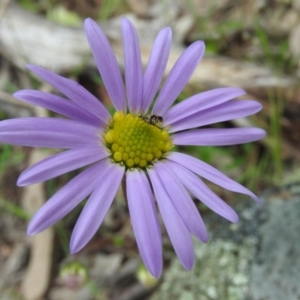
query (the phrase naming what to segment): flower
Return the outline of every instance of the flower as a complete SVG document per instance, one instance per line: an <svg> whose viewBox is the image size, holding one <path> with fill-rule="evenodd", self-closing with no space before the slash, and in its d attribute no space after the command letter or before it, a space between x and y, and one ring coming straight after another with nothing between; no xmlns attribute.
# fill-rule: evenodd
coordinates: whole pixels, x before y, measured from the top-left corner
<svg viewBox="0 0 300 300"><path fill-rule="evenodd" d="M33 90L21 90L13 95L21 100L48 109L69 118L20 118L0 122L0 141L15 145L69 149L45 159L24 171L17 180L20 187L47 180L85 166L89 166L71 180L46 202L34 216L28 227L28 235L37 234L61 219L84 199L90 196L79 217L72 234L70 244L71 253L77 252L84 247L97 231L107 212L123 179L126 183L126 197L134 233L141 256L150 273L159 278L162 268L162 239L156 210L155 199L174 249L185 269L191 269L194 261L192 234L202 242L207 242L207 232L202 219L188 191L218 214L232 222L238 222L237 214L202 182L202 177L228 190L248 195L259 202L253 193L206 163L191 156L170 150L177 145L227 145L245 143L263 138L266 133L260 128L208 129L193 129L201 126L251 115L261 110L261 104L251 100L238 101L233 99L246 93L240 88L220 88L197 94L171 107L201 60L205 47L203 41L196 41L185 50L174 65L155 101L152 110L150 108L163 76L170 50L172 34L170 28L163 29L156 38L146 69L143 74L137 32L129 20L122 19L122 31L125 66L125 89L116 59L106 37L94 21L88 18L85 22L86 35L104 84L116 110L112 117L102 103L76 82L36 66L27 66L30 70L64 94L67 98Z"/></svg>

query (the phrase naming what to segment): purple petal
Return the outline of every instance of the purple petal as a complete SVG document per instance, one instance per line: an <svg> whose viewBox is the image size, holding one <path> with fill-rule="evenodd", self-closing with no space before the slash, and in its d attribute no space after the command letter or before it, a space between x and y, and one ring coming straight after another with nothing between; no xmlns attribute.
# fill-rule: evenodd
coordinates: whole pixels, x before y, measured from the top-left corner
<svg viewBox="0 0 300 300"><path fill-rule="evenodd" d="M160 276L162 268L162 245L161 234L152 194L148 180L144 172L140 170L135 169L131 171L127 171L126 176L127 200L132 224L138 247L142 258L147 268L151 274L157 278Z"/></svg>
<svg viewBox="0 0 300 300"><path fill-rule="evenodd" d="M124 51L124 63L126 88L128 103L129 108L131 112L136 113L140 112L141 108L142 101L143 85L143 76L142 69L141 56L139 42L137 33L135 28L131 22L128 19L124 18L122 20L122 35Z"/></svg>
<svg viewBox="0 0 300 300"><path fill-rule="evenodd" d="M100 145L100 140L99 131L96 127L75 121L55 118L40 118L35 117L31 118L25 118L5 120L0 122L0 142L15 145L35 147L62 148L79 148L91 146L96 146Z"/></svg>
<svg viewBox="0 0 300 300"><path fill-rule="evenodd" d="M208 207L218 214L232 222L237 223L239 219L238 216L234 210L220 198L207 187L195 174L191 172L187 169L175 163L170 163L169 166L174 172L178 178L183 184L191 193Z"/></svg>
<svg viewBox="0 0 300 300"><path fill-rule="evenodd" d="M77 82L64 77L58 75L50 71L37 66L31 65L26 65L26 67L50 84L66 96L84 110L87 111L102 121L106 123L110 116L110 115L104 105L94 96L84 88Z"/></svg>
<svg viewBox="0 0 300 300"><path fill-rule="evenodd" d="M167 63L171 47L172 37L172 32L169 27L160 31L153 45L149 60L144 74L143 97L142 111L147 112L162 80Z"/></svg>
<svg viewBox="0 0 300 300"><path fill-rule="evenodd" d="M75 177L64 186L41 207L31 220L28 227L27 232L28 235L33 235L38 233L49 227L60 220L72 210L95 189L99 181L98 179L102 171L103 165L107 164L108 160L105 159L98 163L90 167Z"/></svg>
<svg viewBox="0 0 300 300"><path fill-rule="evenodd" d="M124 173L124 167L114 164L107 164L103 169L103 171L100 175L97 180L97 187L92 194L83 209L77 221L71 237L70 246L70 251L72 254L77 252L83 248L90 240L94 235L100 226L106 214L112 203L118 189Z"/></svg>
<svg viewBox="0 0 300 300"><path fill-rule="evenodd" d="M174 205L179 215L191 233L193 233L197 238L203 242L207 242L208 239L207 232L205 225L193 201L181 183L170 169L168 163L170 162L161 162L154 164L154 168L160 178L162 183Z"/></svg>
<svg viewBox="0 0 300 300"><path fill-rule="evenodd" d="M237 97L245 94L244 90L237 88L219 88L215 89L194 95L170 108L166 113L164 117L164 125L172 124L177 121L190 116L196 113L204 110L210 108L214 107Z"/></svg>
<svg viewBox="0 0 300 300"><path fill-rule="evenodd" d="M210 146L219 146L232 145L246 143L255 141L263 138L267 134L264 130L260 128L254 128L250 127L246 128L214 129L216 128L194 130L178 133L173 135L172 138L173 144L178 145L187 145Z"/></svg>
<svg viewBox="0 0 300 300"><path fill-rule="evenodd" d="M126 112L126 98L122 79L119 67L117 61L109 43L106 37L96 22L89 18L85 20L84 24L86 35L99 71L105 86L110 97L116 110Z"/></svg>
<svg viewBox="0 0 300 300"><path fill-rule="evenodd" d="M188 155L181 153L176 152L172 152L168 157L168 159L175 162L179 164L202 177L228 190L248 195L255 201L260 203L260 200L250 191L238 183L234 181L216 169L200 160Z"/></svg>
<svg viewBox="0 0 300 300"><path fill-rule="evenodd" d="M148 169L148 173L150 178L155 195L159 208L162 217L167 231L175 251L180 261L185 268L189 270L193 267L194 263L194 252L192 239L189 231L177 212L161 181L159 177L154 169Z"/></svg>
<svg viewBox="0 0 300 300"><path fill-rule="evenodd" d="M55 177L60 175L87 165L103 159L109 156L109 154L104 148L98 147L91 148L84 148L74 149L66 151L59 153L47 158L25 170L20 176L17 184L20 186L24 186L48 180Z"/></svg>
<svg viewBox="0 0 300 300"><path fill-rule="evenodd" d="M180 120L171 125L170 132L174 132L206 125L235 119L245 117L256 113L261 110L262 106L258 102L249 100L235 101L233 100L226 103L217 106L194 114L190 116Z"/></svg>
<svg viewBox="0 0 300 300"><path fill-rule="evenodd" d="M75 120L93 125L94 126L99 127L105 125L99 119L87 111L82 109L72 102L67 99L60 97L56 95L43 92L35 90L22 90L14 93L14 97L15 97L25 102L42 107L54 112Z"/></svg>
<svg viewBox="0 0 300 300"><path fill-rule="evenodd" d="M164 84L155 103L153 108L152 113L158 115L163 116L168 109L176 99L182 90L189 80L191 76L201 59L204 53L205 47L202 41L195 42L186 49L179 58L173 67Z"/></svg>

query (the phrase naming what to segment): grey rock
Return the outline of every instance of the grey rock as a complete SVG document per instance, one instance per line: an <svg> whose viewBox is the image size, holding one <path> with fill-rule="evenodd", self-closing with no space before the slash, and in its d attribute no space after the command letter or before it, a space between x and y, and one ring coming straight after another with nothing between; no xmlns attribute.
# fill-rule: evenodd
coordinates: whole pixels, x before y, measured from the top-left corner
<svg viewBox="0 0 300 300"><path fill-rule="evenodd" d="M251 267L251 276L250 291L251 299L256 300L263 300L267 299L278 300L286 299L291 300L300 300L300 262L299 258L300 254L300 194L285 198L281 196L271 200L268 205L269 215L268 221L261 226L260 231L261 241L258 253Z"/></svg>

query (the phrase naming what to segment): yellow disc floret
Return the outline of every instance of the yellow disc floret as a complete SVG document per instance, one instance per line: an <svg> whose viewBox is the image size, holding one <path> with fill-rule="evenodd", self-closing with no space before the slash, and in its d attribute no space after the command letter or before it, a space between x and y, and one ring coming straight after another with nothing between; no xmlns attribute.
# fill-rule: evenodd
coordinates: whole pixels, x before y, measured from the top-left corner
<svg viewBox="0 0 300 300"><path fill-rule="evenodd" d="M107 147L112 153L111 158L117 163L122 163L128 168L145 168L153 164L154 161L161 159L172 149L173 145L168 132L157 126L148 122L141 116L130 114L125 115L123 112L116 112L113 116L108 129L104 134L104 138Z"/></svg>

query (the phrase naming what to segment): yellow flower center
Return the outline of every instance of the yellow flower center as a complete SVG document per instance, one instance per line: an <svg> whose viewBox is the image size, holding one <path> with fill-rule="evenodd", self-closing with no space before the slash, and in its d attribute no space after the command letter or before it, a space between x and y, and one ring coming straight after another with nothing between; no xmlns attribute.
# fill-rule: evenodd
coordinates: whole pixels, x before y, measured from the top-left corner
<svg viewBox="0 0 300 300"><path fill-rule="evenodd" d="M111 157L116 163L120 163L124 165L128 168L145 168L152 164L157 160L162 159L166 153L170 151L173 146L169 133L157 126L153 123L149 123L145 117L129 114L126 115L122 112L116 112L112 118L108 129L104 134L104 138L107 148L112 152Z"/></svg>

